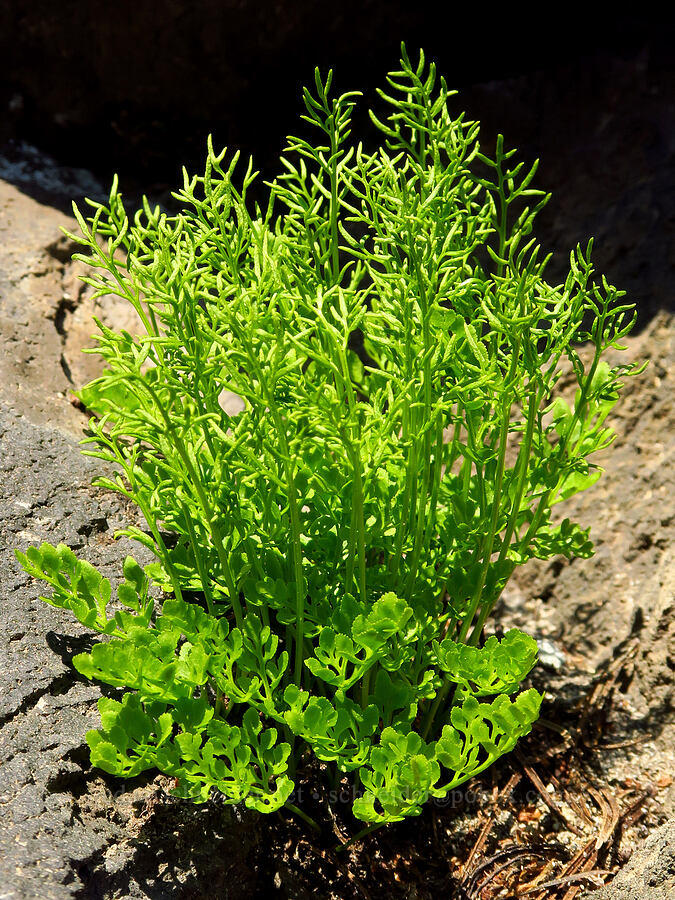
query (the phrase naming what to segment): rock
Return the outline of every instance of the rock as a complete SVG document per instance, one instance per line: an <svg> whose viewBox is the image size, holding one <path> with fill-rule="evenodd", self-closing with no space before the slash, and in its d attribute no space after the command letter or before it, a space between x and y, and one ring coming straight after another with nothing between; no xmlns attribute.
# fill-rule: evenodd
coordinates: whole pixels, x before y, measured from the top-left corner
<svg viewBox="0 0 675 900"><path fill-rule="evenodd" d="M637 304L641 327L647 324L659 310L675 310L672 288L675 253L671 238L673 205L675 198L675 129L672 108L675 85L671 54L664 55L654 34L654 41L646 41L628 54L618 54L614 48L600 49L577 61L562 54L539 71L472 85L458 98L473 118L480 119L482 142L490 143L496 133L503 133L509 147L518 147L519 158L541 161L536 177L537 187L552 192L552 200L539 216L537 230L545 249L553 254L547 277L555 284L566 276L571 248L594 239L593 258L598 271Z"/></svg>
<svg viewBox="0 0 675 900"><path fill-rule="evenodd" d="M38 598L42 588L22 572L12 550L45 541L70 545L116 583L124 557L130 553L142 563L149 561L146 550L126 540L113 541L112 535L130 515L122 501L89 486L100 465L81 454L77 445L87 418L68 401L69 390L97 371L80 365L78 348L88 343L91 326L78 326L93 309L86 293L75 286L70 243L60 235L59 226L75 223L0 181L0 333L4 350L0 355L0 587L0 871L0 896L9 900L63 900L74 897L108 897L189 896L198 884L201 898L248 898L256 877L246 860L257 837L254 817L213 805L202 808L169 797L169 780L141 778L126 783L90 769L85 733L99 724L96 702L103 689L81 678L71 665L73 654L87 650L92 639L67 612L48 606ZM115 328L129 319L113 298L106 298L101 311Z"/></svg>
<svg viewBox="0 0 675 900"><path fill-rule="evenodd" d="M617 440L593 460L606 471L595 486L559 505L556 515L560 519L568 517L591 529L596 554L590 559L533 561L516 572L504 595L506 616L530 629L538 622L540 637L555 640L563 635L570 666L592 673L611 658L616 646L633 635L640 638L631 682L622 691L626 705L620 729L644 729L655 738L648 770L652 779L672 770L675 729L668 713L675 701L675 553L675 448L670 437L675 431L675 318L664 313L656 317L643 333L627 339L627 352L612 351L611 361L649 360L649 365L640 376L626 379L625 391L608 422L617 431ZM672 786L662 797L667 811L675 814L675 790Z"/></svg>
<svg viewBox="0 0 675 900"><path fill-rule="evenodd" d="M413 50L422 45L442 57L452 86L531 70L551 59L553 38L537 34L539 23L522 18L510 28L507 42L498 28L477 27L472 9L426 2L372 0L329 5L299 0L261 4L245 0L170 0L159 13L155 4L146 0L88 7L72 0L55 5L45 0L35 0L28 6L20 0L6 0L0 7L0 58L5 69L0 86L4 130L11 122L23 137L40 135L52 148L66 149L90 169L92 156L115 169L142 166L146 182L176 171L196 151L201 159L207 133L217 130L224 144L246 144L248 150L268 144L270 134L286 134L289 113L298 108L299 86L311 80L315 65L335 66L345 90L363 89L381 81L383 72L396 65L399 42L404 38ZM555 35L567 59L576 59L591 47L643 39L653 27L652 17L614 13L610 18L586 10L582 30L573 17L558 19ZM465 40L447 41L448 33L467 34ZM660 23L662 40L667 27Z"/></svg>
<svg viewBox="0 0 675 900"><path fill-rule="evenodd" d="M646 840L642 846L634 852L629 862L609 886L591 894L584 895L585 900L671 900L675 895L675 818L654 831Z"/></svg>
<svg viewBox="0 0 675 900"><path fill-rule="evenodd" d="M71 260L79 246L61 233L61 227L76 233L77 226L73 219L24 195L19 188L0 180L0 340L6 349L0 356L0 400L36 423L53 425L80 436L86 420L72 405L72 393L100 373L101 363L97 356L81 353L84 348L97 346L92 336L97 330L91 318L95 315L105 323L133 330L138 319L128 303L113 295L93 301L91 291L79 279L86 266Z"/></svg>

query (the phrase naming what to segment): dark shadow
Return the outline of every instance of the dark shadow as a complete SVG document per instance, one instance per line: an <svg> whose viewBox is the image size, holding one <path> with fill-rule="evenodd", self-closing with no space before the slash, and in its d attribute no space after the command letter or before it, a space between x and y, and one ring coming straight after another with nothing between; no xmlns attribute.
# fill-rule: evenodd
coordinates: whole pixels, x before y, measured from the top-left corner
<svg viewBox="0 0 675 900"><path fill-rule="evenodd" d="M541 216L537 232L544 248L554 250L549 279L563 278L570 249L596 236L596 267L638 304L640 329L661 309L673 310L672 210L675 204L675 179L670 162L675 151L675 123L669 112L675 95L675 65L671 50L675 26L675 13L584 11L583 24L573 16L560 16L553 27L513 15L506 38L498 21L477 22L472 10L421 2L346 3L339 10L303 2L270 8L250 3L203 1L196 9L178 2L159 20L147 0L135 4L131 17L103 4L92 14L74 6L69 16L57 16L45 0L32 7L30 28L26 27L24 3L10 0L0 14L1 103L10 111L0 125L0 174L35 199L69 212L71 200L105 199L114 171L120 174L122 191L134 209L143 193L170 205L170 191L181 185L183 164L191 173L203 171L207 135L212 132L215 146L241 150L243 161L252 154L262 180L275 176L286 135L302 129L301 87L312 84L314 67L334 68L334 92L360 89L365 95L355 114L354 134L368 143L375 135L364 110L397 62L402 38L414 59L421 45L460 96L451 99L451 109L482 122L481 144L488 152L499 132L526 162L542 158L537 184L554 195ZM157 52L147 53L149 35ZM117 64L123 46L125 66Z"/></svg>

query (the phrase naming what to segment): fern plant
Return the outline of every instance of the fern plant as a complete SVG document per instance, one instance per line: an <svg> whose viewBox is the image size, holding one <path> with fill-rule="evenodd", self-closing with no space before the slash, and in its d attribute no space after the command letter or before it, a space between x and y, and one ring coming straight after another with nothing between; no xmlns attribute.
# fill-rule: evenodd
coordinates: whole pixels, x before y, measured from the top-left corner
<svg viewBox="0 0 675 900"><path fill-rule="evenodd" d="M403 45L401 62L381 96L389 114L371 117L385 141L374 153L351 141L350 118L358 94L330 95L331 73L304 93L305 121L319 138L291 137L264 209L250 201L253 163L237 178L238 155L215 154L210 140L204 175L185 175L175 216L148 204L129 219L115 181L107 205L89 201L91 216L75 212L95 294L128 299L143 326L138 335L97 325L105 372L78 394L92 414L85 452L113 464L116 474L97 483L132 500L148 525L121 530L151 551L155 562L143 568L129 556L114 599L110 582L66 547L44 544L17 555L26 571L52 585L51 605L64 607L105 639L73 660L79 673L126 690L121 700L100 699L101 729L87 734L93 765L126 778L153 767L177 778L179 795L206 802L213 792L262 812L295 807L293 791L313 765L328 786L347 777L355 788L354 815L370 828L419 814L427 799L442 797L510 751L536 720L542 697L534 690L518 690L536 660L536 641L516 630L484 640L484 627L514 568L530 559L592 555L588 529L551 518L554 505L593 484L601 473L587 458L614 438L605 421L632 366L610 367L601 357L632 328L632 310L613 287L593 277L590 248L573 250L565 283L550 285L531 226L549 197L532 186L537 165L527 169L498 138L493 157L480 150L478 124L449 113L447 84L423 58L412 64ZM578 386L572 406L552 394L566 364ZM226 413L227 392L240 398L241 412ZM590 362L581 360L578 342L591 342Z"/></svg>

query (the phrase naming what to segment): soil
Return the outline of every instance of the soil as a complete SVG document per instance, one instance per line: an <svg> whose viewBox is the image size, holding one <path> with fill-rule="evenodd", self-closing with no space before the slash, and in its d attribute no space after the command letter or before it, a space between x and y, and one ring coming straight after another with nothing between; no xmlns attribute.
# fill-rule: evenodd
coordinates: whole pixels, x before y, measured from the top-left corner
<svg viewBox="0 0 675 900"><path fill-rule="evenodd" d="M566 208L548 223L548 240L569 238L575 195L605 236L604 249L620 286L622 273L648 297L641 314L641 330L628 340L623 359L650 360L646 371L629 381L612 420L618 439L598 460L608 471L594 488L565 504L564 514L590 526L597 553L591 560L532 562L514 577L494 618L504 628L516 625L537 636L544 651L532 681L547 694L541 721L515 753L416 819L373 834L348 848L340 847L356 826L341 803L334 818L313 799L309 783L301 800L325 828L318 839L300 821L282 813L264 817L214 804L196 807L169 797L170 783L160 775L122 782L90 768L84 736L97 723L96 701L102 690L77 676L70 661L92 639L67 616L39 601L39 586L22 574L11 551L44 540L67 543L115 579L130 545L111 536L135 512L89 484L99 466L77 451L86 418L69 393L95 374L96 359L78 352L88 343L92 313L115 327L133 327L126 310L109 298L94 302L78 282L73 244L58 231L75 223L58 210L27 195L21 178L51 177L51 195L96 181L90 174L63 170L36 152L32 163L17 174L17 159L5 161L0 189L0 543L3 564L0 573L0 801L4 809L0 843L0 898L23 898L186 898L396 898L580 898L599 888L598 900L675 896L675 776L673 702L675 686L675 473L672 435L675 424L675 328L669 284L673 263L671 212L653 201L672 189L672 170L649 170L608 209L600 209L601 184L572 179ZM643 116L650 81L636 59L617 70L631 86L633 123ZM636 243L638 257L626 261L609 253L612 222L624 226L623 243ZM672 157L675 141L665 127L655 149L661 161ZM502 83L502 97L522 96L528 87L518 80ZM650 258L643 234L644 215L650 220L657 257ZM640 213L628 226L620 215L623 202ZM620 133L610 128L607 153L615 152ZM495 85L476 88L476 96L495 96Z"/></svg>

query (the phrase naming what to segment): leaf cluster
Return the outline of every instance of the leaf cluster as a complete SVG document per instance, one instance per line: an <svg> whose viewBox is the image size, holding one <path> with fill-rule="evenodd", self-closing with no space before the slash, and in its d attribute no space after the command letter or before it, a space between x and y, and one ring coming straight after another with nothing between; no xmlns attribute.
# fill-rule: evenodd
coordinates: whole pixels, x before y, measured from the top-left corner
<svg viewBox="0 0 675 900"><path fill-rule="evenodd" d="M239 155L209 150L204 175L185 175L175 215L148 203L130 219L115 182L107 204L94 203L88 219L74 209L95 295L124 297L139 315L138 335L97 325L105 372L79 393L93 414L85 452L114 466L98 483L134 501L148 527L120 531L150 549L155 561L143 569L129 557L114 600L110 582L66 547L45 545L18 555L26 571L53 586L52 602L106 638L73 662L85 676L128 689L121 702L100 700L102 728L88 735L94 765L126 777L154 767L178 778L180 794L204 802L215 789L230 801L268 812L291 803L294 787L314 757L331 779L352 778L359 791L352 811L369 826L401 820L483 770L530 731L542 698L532 689L517 693L536 659L536 642L518 631L481 643L484 627L514 568L533 558L591 555L588 529L551 519L552 506L595 483L601 472L588 458L614 438L606 422L630 365L610 367L602 356L628 333L634 319L620 292L594 276L590 246L573 250L565 283L551 286L531 227L548 196L532 186L537 166L525 167L499 138L492 156L480 148L478 124L450 114L447 84L423 58L413 65L403 46L401 64L381 95L387 114L370 113L385 142L372 153L351 140L351 115L358 93L330 96L331 74L303 94L310 137L290 137L265 209L251 202L252 163L238 176ZM573 405L553 394L566 366L577 383ZM228 414L225 397L239 397L241 412ZM578 342L591 342L591 359L581 358ZM155 610L151 584L165 595Z"/></svg>

